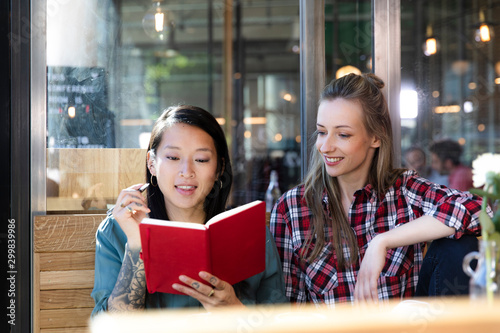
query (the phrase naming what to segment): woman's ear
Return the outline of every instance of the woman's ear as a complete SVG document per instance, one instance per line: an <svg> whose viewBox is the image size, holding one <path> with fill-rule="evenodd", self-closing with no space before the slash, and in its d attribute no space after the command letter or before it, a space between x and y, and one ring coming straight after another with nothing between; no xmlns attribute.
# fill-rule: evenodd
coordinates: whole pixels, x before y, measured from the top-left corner
<svg viewBox="0 0 500 333"><path fill-rule="evenodd" d="M156 175L155 168L155 164L154 153L151 153L151 151L148 151L147 154L147 166L151 174L151 175L155 176Z"/></svg>
<svg viewBox="0 0 500 333"><path fill-rule="evenodd" d="M374 148L379 148L381 144L381 140L376 136L374 136L372 140L371 147Z"/></svg>

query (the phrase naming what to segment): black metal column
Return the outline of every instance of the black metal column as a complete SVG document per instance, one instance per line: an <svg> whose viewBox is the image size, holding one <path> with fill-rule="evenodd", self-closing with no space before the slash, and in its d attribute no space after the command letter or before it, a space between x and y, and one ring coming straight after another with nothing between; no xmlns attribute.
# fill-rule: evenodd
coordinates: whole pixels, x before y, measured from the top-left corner
<svg viewBox="0 0 500 333"><path fill-rule="evenodd" d="M11 200L9 227L13 226L15 243L10 243L9 245L15 244L15 262L13 266L9 266L8 277L15 279L15 290L13 290L13 298L8 297L9 305L14 299L15 305L15 325L10 326L12 332L31 332L31 219L30 186L30 66L31 60L30 55L31 35L30 0L11 1L10 42L10 74L11 84L10 107L9 111L11 119L10 140L10 160L11 170L10 174ZM7 317L3 316L2 321ZM2 221L3 224L8 221Z"/></svg>

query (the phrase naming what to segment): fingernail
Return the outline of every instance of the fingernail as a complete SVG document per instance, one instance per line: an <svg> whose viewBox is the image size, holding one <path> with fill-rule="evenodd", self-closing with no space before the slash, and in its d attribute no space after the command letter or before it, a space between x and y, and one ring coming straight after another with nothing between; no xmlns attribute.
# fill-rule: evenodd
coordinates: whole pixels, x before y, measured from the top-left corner
<svg viewBox="0 0 500 333"><path fill-rule="evenodd" d="M208 278L209 276L209 274L205 272L203 272L203 271L199 273L199 276L203 278Z"/></svg>
<svg viewBox="0 0 500 333"><path fill-rule="evenodd" d="M187 277L183 275L181 275L180 277L179 275L179 280L183 282L186 282L187 281Z"/></svg>

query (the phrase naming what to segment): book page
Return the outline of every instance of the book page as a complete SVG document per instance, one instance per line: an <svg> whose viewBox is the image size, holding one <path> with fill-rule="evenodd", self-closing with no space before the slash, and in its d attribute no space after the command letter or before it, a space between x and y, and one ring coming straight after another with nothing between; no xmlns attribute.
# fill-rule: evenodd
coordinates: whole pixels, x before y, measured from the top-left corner
<svg viewBox="0 0 500 333"><path fill-rule="evenodd" d="M141 223L153 225L165 226L169 226L181 228L197 229L201 229L203 230L207 229L207 226L203 224L197 223L173 221L169 221L157 219L149 218L144 218L141 222Z"/></svg>
<svg viewBox="0 0 500 333"><path fill-rule="evenodd" d="M212 224L224 219L228 218L228 217L239 213L246 210L250 209L255 206L259 205L262 201L254 201L247 204L228 210L217 215L210 219L206 224L207 228L208 227Z"/></svg>

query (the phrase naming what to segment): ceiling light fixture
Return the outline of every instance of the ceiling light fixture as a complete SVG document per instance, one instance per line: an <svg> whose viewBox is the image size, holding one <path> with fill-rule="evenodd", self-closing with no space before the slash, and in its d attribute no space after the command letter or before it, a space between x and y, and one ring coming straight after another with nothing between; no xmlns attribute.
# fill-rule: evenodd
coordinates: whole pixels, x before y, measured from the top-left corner
<svg viewBox="0 0 500 333"><path fill-rule="evenodd" d="M163 0L157 0L153 2L151 7L145 14L142 21L143 27L146 34L153 39L164 40L168 38L170 29L173 29L173 21L171 12L162 5Z"/></svg>
<svg viewBox="0 0 500 333"><path fill-rule="evenodd" d="M439 46L439 44L437 40L433 35L432 25L431 27L430 23L427 27L426 36L426 40L424 44L423 45L423 51L426 56L430 56L436 54L438 50Z"/></svg>
<svg viewBox="0 0 500 333"><path fill-rule="evenodd" d="M491 40L494 36L494 30L492 26L488 24L485 20L484 9L479 10L479 25L475 33L475 38L476 42L483 43L487 43L491 41Z"/></svg>

